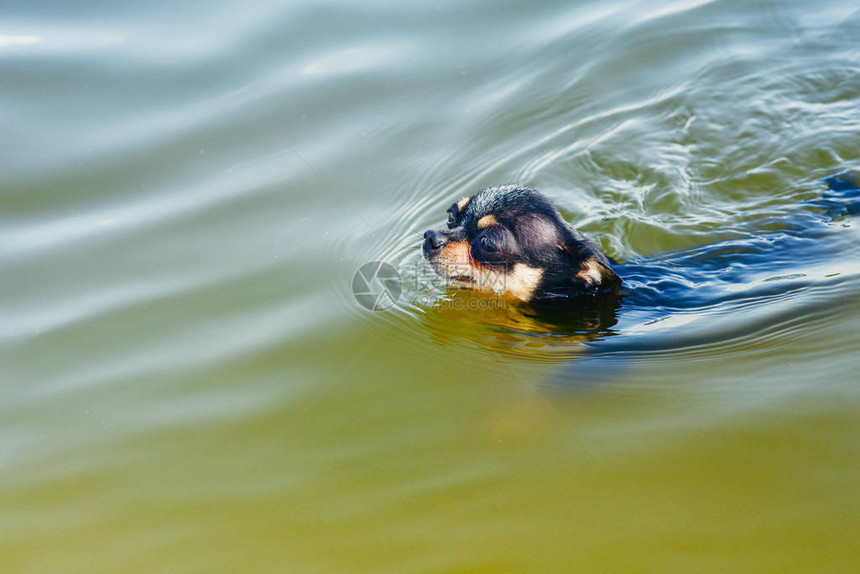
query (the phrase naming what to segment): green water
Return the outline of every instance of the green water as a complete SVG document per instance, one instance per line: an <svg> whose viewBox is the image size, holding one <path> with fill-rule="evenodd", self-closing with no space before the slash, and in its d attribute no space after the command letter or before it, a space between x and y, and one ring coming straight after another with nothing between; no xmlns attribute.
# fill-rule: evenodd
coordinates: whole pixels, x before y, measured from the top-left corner
<svg viewBox="0 0 860 574"><path fill-rule="evenodd" d="M615 259L626 260L726 239L731 230L765 217L786 215L821 189L819 178L860 164L860 10L848 1L504 2L113 2L11 2L0 12L0 572L857 572L860 525L860 270L856 221L833 221L818 265L794 271L802 278L763 304L728 314L715 309L640 325L628 314L616 339L658 331L681 341L676 348L637 357L596 384L547 385L582 357L585 335L536 331L511 309L501 312L446 312L418 301L427 293L413 269L424 229L442 227L448 204L485 186L514 180L538 188ZM357 305L350 288L354 272L372 260L386 260L403 272L405 290L395 308L372 313ZM683 345L687 335L726 331L708 343Z"/></svg>

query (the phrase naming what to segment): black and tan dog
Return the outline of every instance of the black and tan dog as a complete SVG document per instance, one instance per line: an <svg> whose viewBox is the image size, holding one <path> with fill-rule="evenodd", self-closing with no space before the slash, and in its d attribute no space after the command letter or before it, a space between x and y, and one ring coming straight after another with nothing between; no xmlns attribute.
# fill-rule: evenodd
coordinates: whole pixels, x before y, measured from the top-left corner
<svg viewBox="0 0 860 574"><path fill-rule="evenodd" d="M516 185L503 185L484 189L469 198L463 198L448 209L448 230L428 230L424 235L423 253L438 274L454 285L468 288L505 294L530 303L567 300L578 296L617 293L622 282L598 246L569 225L554 206L542 195L530 188Z"/></svg>

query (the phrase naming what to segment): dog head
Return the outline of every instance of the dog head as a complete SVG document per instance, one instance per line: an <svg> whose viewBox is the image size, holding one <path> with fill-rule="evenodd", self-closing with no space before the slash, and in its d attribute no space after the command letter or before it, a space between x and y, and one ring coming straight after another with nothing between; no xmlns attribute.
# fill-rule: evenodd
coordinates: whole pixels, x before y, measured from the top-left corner
<svg viewBox="0 0 860 574"><path fill-rule="evenodd" d="M547 301L618 291L621 281L611 268L609 261L596 245L565 222L556 208L542 195L530 188L516 185L487 187L470 197L459 200L448 209L447 229L425 231L422 252L437 273L453 285L508 295L527 302Z"/></svg>

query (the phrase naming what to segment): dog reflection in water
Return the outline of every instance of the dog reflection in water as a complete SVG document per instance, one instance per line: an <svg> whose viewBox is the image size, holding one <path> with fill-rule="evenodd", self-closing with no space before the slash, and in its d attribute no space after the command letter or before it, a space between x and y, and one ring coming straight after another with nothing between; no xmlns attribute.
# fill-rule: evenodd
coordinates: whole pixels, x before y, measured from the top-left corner
<svg viewBox="0 0 860 574"><path fill-rule="evenodd" d="M434 302L422 319L432 339L444 346L465 339L503 355L538 360L546 360L570 358L584 350L583 343L593 342L615 334L612 328L617 323L618 298L598 297L560 313L543 306L537 306L491 292L451 289Z"/></svg>

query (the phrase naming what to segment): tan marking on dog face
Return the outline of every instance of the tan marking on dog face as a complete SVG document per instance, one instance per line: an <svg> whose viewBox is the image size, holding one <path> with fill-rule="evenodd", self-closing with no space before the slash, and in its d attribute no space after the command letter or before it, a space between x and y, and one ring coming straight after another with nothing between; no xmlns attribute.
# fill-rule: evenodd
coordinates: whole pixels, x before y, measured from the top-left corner
<svg viewBox="0 0 860 574"><path fill-rule="evenodd" d="M522 263L517 263L505 277L505 291L510 294L524 301L530 301L541 280L543 273L543 269L532 267Z"/></svg>
<svg viewBox="0 0 860 574"><path fill-rule="evenodd" d="M451 264L464 263L469 263L470 244L467 240L446 243L435 259L435 260L441 263Z"/></svg>
<svg viewBox="0 0 860 574"><path fill-rule="evenodd" d="M477 225L477 229L484 229L498 223L494 215L490 214L485 216L478 220Z"/></svg>
<svg viewBox="0 0 860 574"><path fill-rule="evenodd" d="M501 294L505 292L507 283L507 276L503 271L482 265L471 256L471 247L468 241L463 240L446 244L431 261L436 271L451 284L476 290Z"/></svg>
<svg viewBox="0 0 860 574"><path fill-rule="evenodd" d="M472 258L470 243L464 240L446 244L431 261L436 271L451 284L476 290L496 293L498 295L507 294L525 301L530 301L542 278L543 270L519 263L508 269L482 265Z"/></svg>
<svg viewBox="0 0 860 574"><path fill-rule="evenodd" d="M576 275L576 277L591 285L599 285L603 278L603 267L595 258L591 258L583 262L580 270Z"/></svg>
<svg viewBox="0 0 860 574"><path fill-rule="evenodd" d="M435 269L442 277L456 285L473 287L473 282L477 282L476 278L480 270L475 266L470 254L470 243L464 240L446 244L431 260Z"/></svg>
<svg viewBox="0 0 860 574"><path fill-rule="evenodd" d="M458 212L462 212L468 204L470 200L470 198L468 197L464 197L457 201L457 204Z"/></svg>

